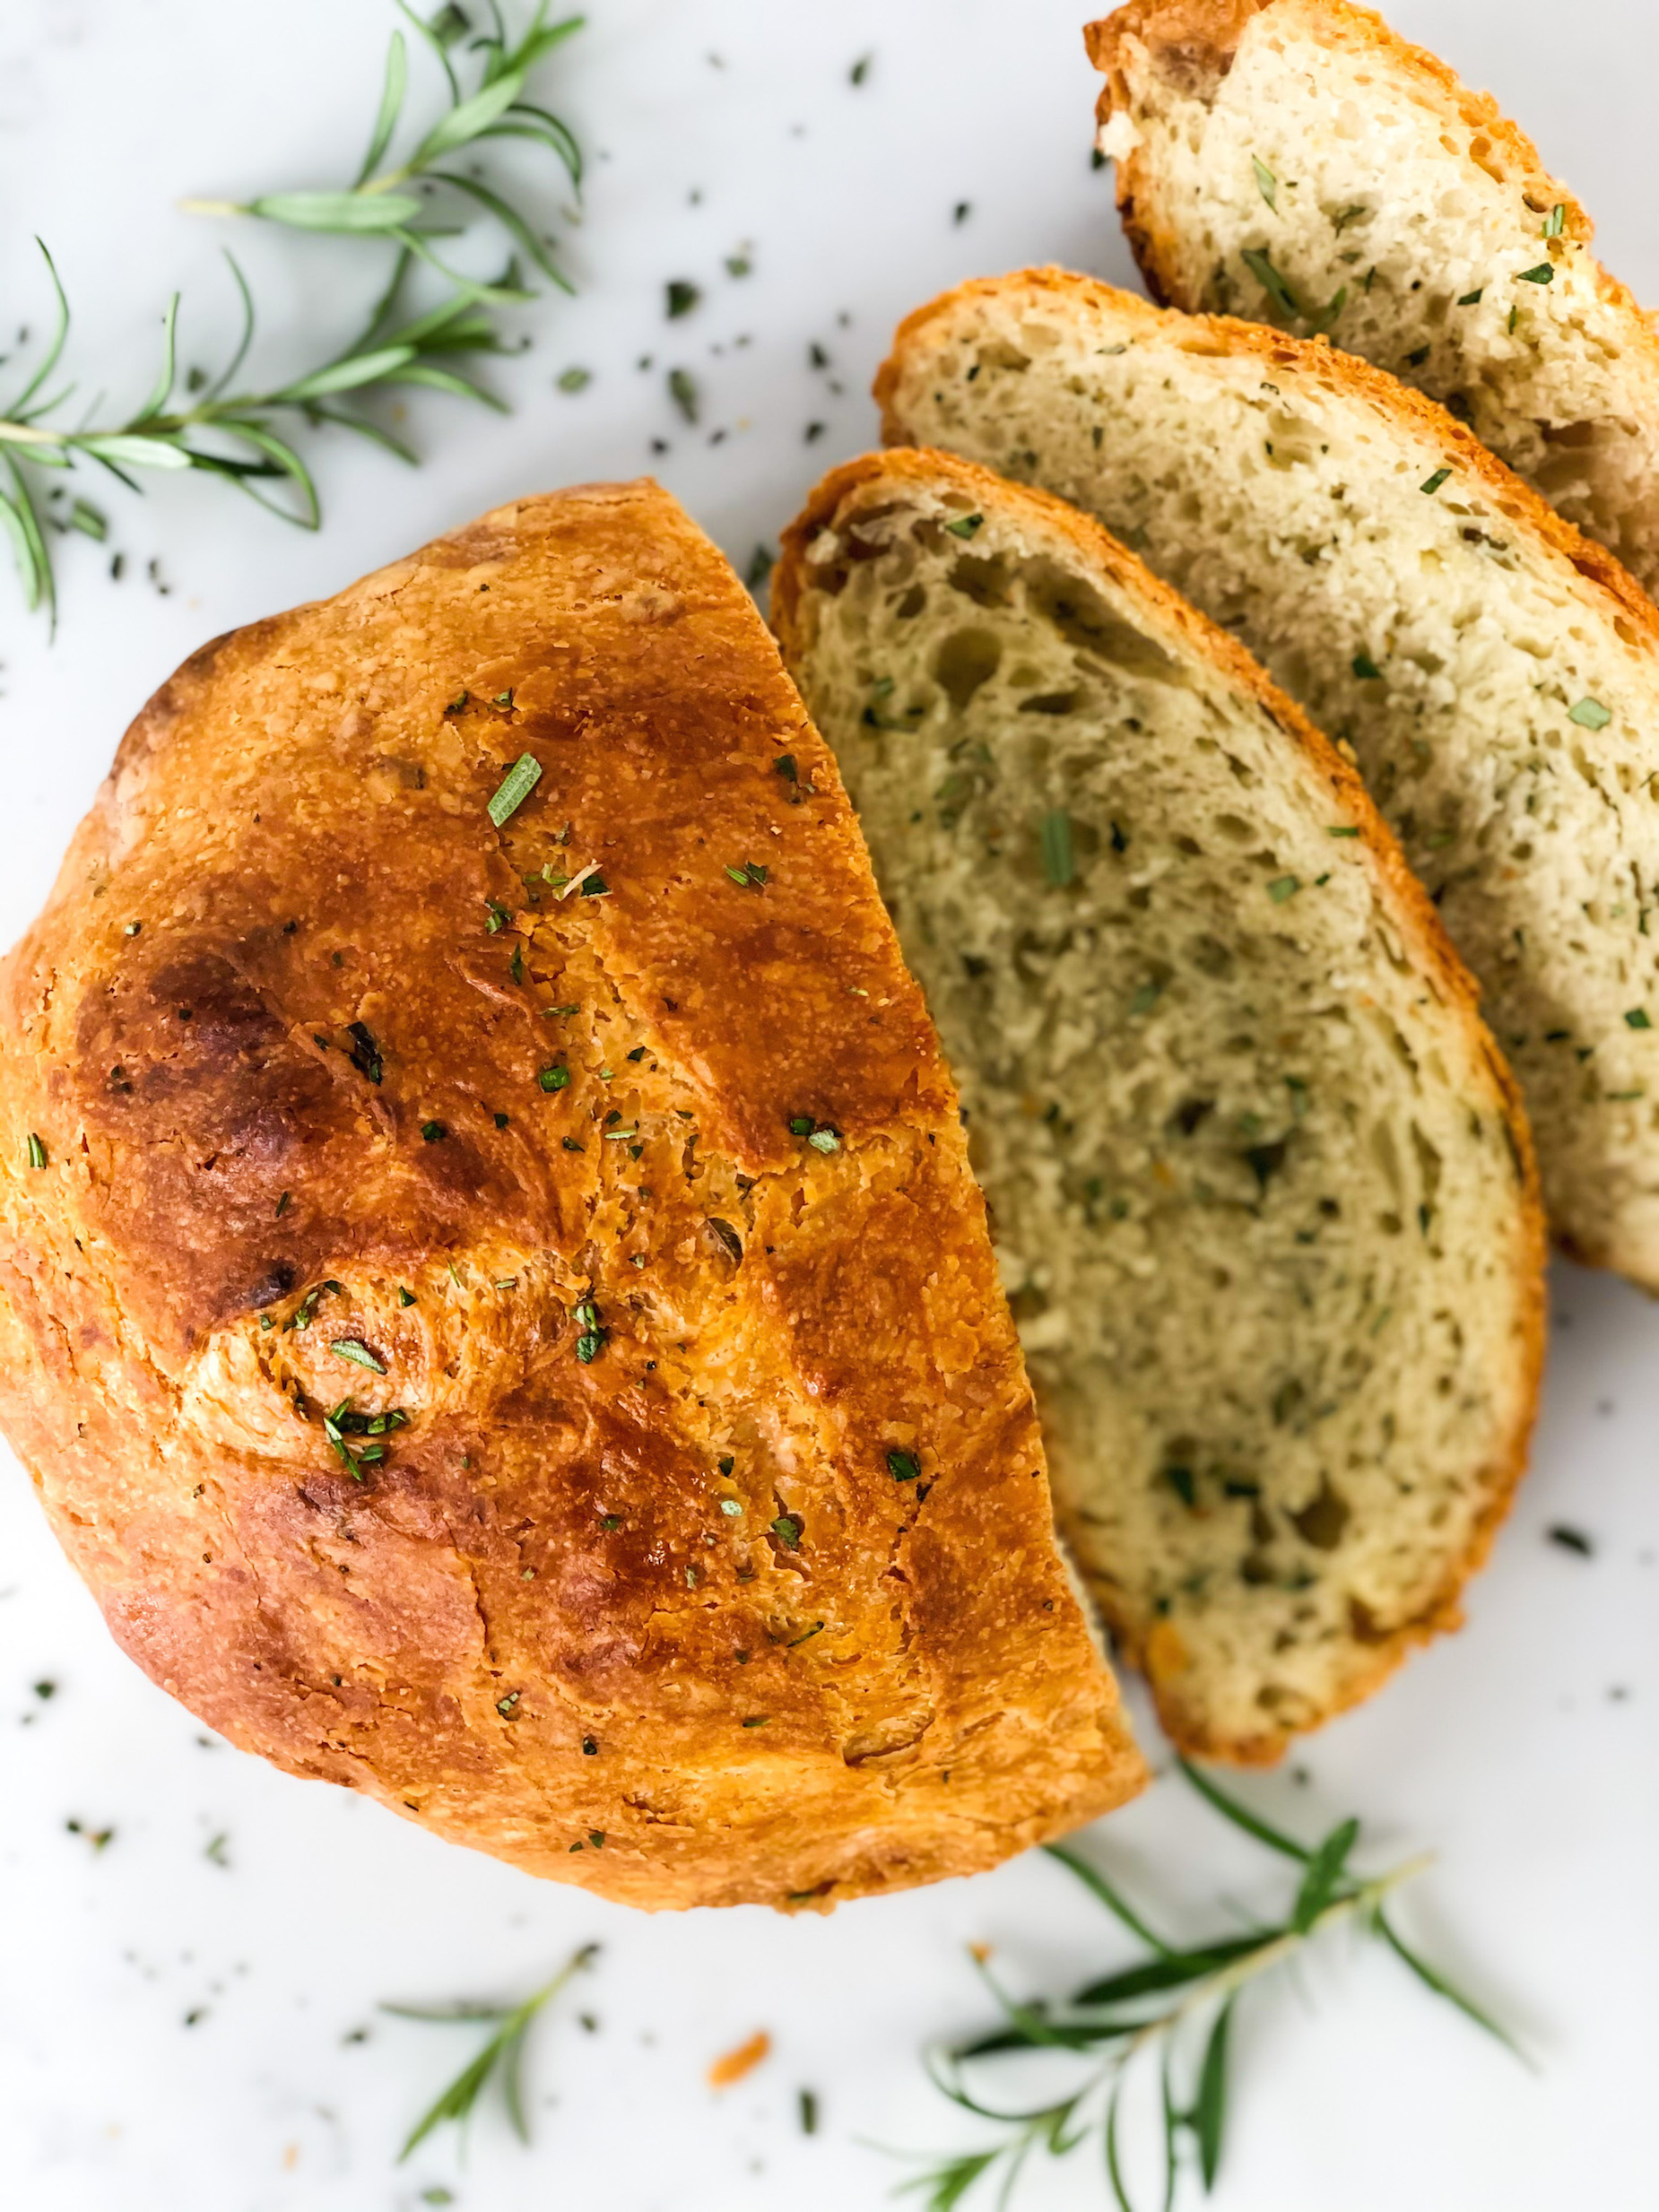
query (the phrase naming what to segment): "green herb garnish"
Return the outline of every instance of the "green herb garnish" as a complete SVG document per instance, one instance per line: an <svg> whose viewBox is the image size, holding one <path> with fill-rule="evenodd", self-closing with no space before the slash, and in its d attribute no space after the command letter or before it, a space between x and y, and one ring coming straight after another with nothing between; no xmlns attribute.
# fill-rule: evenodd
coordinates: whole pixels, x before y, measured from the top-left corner
<svg viewBox="0 0 1659 2212"><path fill-rule="evenodd" d="M1075 872L1071 818L1067 810L1060 809L1044 814L1040 828L1040 844L1044 877L1052 887L1064 888L1074 880Z"/></svg>
<svg viewBox="0 0 1659 2212"><path fill-rule="evenodd" d="M1541 234L1545 239L1559 237L1563 231L1566 211L1564 204L1555 204L1542 226Z"/></svg>
<svg viewBox="0 0 1659 2212"><path fill-rule="evenodd" d="M348 1024L348 1034L353 1040L350 1054L350 1063L373 1084L378 1086L382 1082L384 1063L382 1052L369 1027L360 1020Z"/></svg>
<svg viewBox="0 0 1659 2212"><path fill-rule="evenodd" d="M1274 266L1264 249L1248 248L1242 251L1241 258L1270 298L1288 315L1299 319L1303 315L1301 305L1288 282Z"/></svg>
<svg viewBox="0 0 1659 2212"><path fill-rule="evenodd" d="M1527 270L1518 273L1518 281L1546 286L1553 282L1554 266L1547 260Z"/></svg>
<svg viewBox="0 0 1659 2212"><path fill-rule="evenodd" d="M1576 724L1593 730L1599 730L1607 726L1612 719L1611 712L1600 702L1593 698L1583 698L1568 710L1568 719Z"/></svg>
<svg viewBox="0 0 1659 2212"><path fill-rule="evenodd" d="M688 369L679 367L669 370L667 380L669 395L678 411L688 424L695 426L699 417L700 395L696 380Z"/></svg>
<svg viewBox="0 0 1659 2212"><path fill-rule="evenodd" d="M678 319L691 313L699 304L702 295L699 286L687 279L676 279L668 281L664 288L666 317L671 320Z"/></svg>
<svg viewBox="0 0 1659 2212"><path fill-rule="evenodd" d="M1252 153L1251 160L1255 178L1263 200L1276 213L1276 197L1278 183L1274 175L1258 157Z"/></svg>
<svg viewBox="0 0 1659 2212"><path fill-rule="evenodd" d="M571 1079L569 1067L561 1063L551 1063L540 1071L538 1078L541 1089L547 1093L556 1092L569 1086Z"/></svg>
<svg viewBox="0 0 1659 2212"><path fill-rule="evenodd" d="M892 1448L886 1455L889 1472L896 1481L909 1482L918 1479L922 1471L919 1458L910 1452Z"/></svg>
<svg viewBox="0 0 1659 2212"><path fill-rule="evenodd" d="M385 2003L379 2009L395 2017L433 2023L494 2023L497 2030L473 2060L447 2086L412 2130L399 2154L400 2164L441 2124L468 2121L491 2077L499 2078L508 2119L522 2141L530 2140L522 2093L522 2063L527 2032L547 2004L564 1988L577 1972L590 1966L599 1947L591 1943L579 1949L560 1971L517 2008L465 2002L435 2008Z"/></svg>
<svg viewBox="0 0 1659 2212"><path fill-rule="evenodd" d="M1368 652L1361 650L1353 656L1351 664L1352 672L1355 677L1363 681L1379 680L1383 672Z"/></svg>
<svg viewBox="0 0 1659 2212"><path fill-rule="evenodd" d="M510 43L499 18L465 50L480 60L475 85L464 87L449 54L467 22L454 8L426 22L404 12L443 69L452 104L399 164L382 168L404 110L409 70L403 32L393 33L375 126L358 178L344 190L276 192L248 202L187 201L195 213L256 218L296 230L363 237L395 250L390 278L359 336L339 351L278 385L231 389L255 334L254 301L239 265L229 261L242 310L242 332L226 366L211 380L194 370L178 393L175 294L164 316L161 370L142 406L112 421L54 421L69 393L41 398L67 337L70 309L49 255L43 253L56 302L56 326L35 372L0 412L0 525L13 542L28 607L55 610L56 579L34 470L95 463L132 490L135 470L196 471L223 478L308 529L322 519L317 490L305 460L277 428L284 417L349 429L410 460L410 449L357 404L403 387L421 386L501 406L465 369L476 354L503 350L491 310L531 299L512 263L493 283L461 274L439 258L431 241L454 233L474 211L509 239L511 248L567 291L544 243L545 216L526 214L475 174L445 167L450 156L490 140L527 139L551 151L578 182L580 154L566 125L523 98L529 73L581 22L576 16L549 26L543 4L522 38ZM403 304L409 277L422 266L443 280L447 296L419 313ZM83 500L72 512L74 527L101 536L103 517ZM283 507L266 497L277 486L291 495Z"/></svg>
<svg viewBox="0 0 1659 2212"><path fill-rule="evenodd" d="M534 755L525 752L516 762L488 802L488 812L492 822L498 829L503 827L530 794L543 774L542 765Z"/></svg>
<svg viewBox="0 0 1659 2212"><path fill-rule="evenodd" d="M1266 887L1269 898L1275 903L1284 903L1296 894L1301 887L1299 879L1293 874L1287 874L1271 880Z"/></svg>
<svg viewBox="0 0 1659 2212"><path fill-rule="evenodd" d="M1626 1011L1623 1018L1627 1026L1633 1030L1647 1030L1652 1028L1653 1024L1645 1010L1638 1007Z"/></svg>
<svg viewBox="0 0 1659 2212"><path fill-rule="evenodd" d="M1460 297L1457 301L1457 306L1465 307L1480 303L1483 294L1483 286Z"/></svg>
<svg viewBox="0 0 1659 2212"><path fill-rule="evenodd" d="M968 540L973 538L983 525L984 516L980 512L959 516L945 523L944 527L947 533L960 539ZM892 686L889 679L889 690Z"/></svg>
<svg viewBox="0 0 1659 2212"><path fill-rule="evenodd" d="M1443 465L1434 471L1419 489L1422 493L1431 495L1437 492L1450 478L1452 472L1449 466Z"/></svg>
<svg viewBox="0 0 1659 2212"><path fill-rule="evenodd" d="M447 1124L436 1119L423 1122L421 1125L421 1133L424 1141L429 1143L441 1141L447 1139L449 1133Z"/></svg>
<svg viewBox="0 0 1659 2212"><path fill-rule="evenodd" d="M353 1337L331 1340L329 1349L340 1358L364 1367L383 1375L387 1372L378 1357L360 1340Z"/></svg>
<svg viewBox="0 0 1659 2212"><path fill-rule="evenodd" d="M786 1514L777 1516L769 1523L770 1531L789 1550L798 1549L803 1530L803 1523L798 1516Z"/></svg>
<svg viewBox="0 0 1659 2212"><path fill-rule="evenodd" d="M1038 2149L1061 2156L1093 2135L1117 2212L1134 2212L1119 2134L1127 2076L1137 2058L1158 2052L1161 2076L1162 2205L1170 2212L1188 2171L1210 2191L1220 2168L1229 2104L1229 2047L1239 2005L1252 1981L1293 1960L1306 1946L1343 1923L1377 1939L1431 1991L1514 2050L1507 2032L1402 1939L1388 1914L1392 1895L1429 1866L1426 1853L1369 1878L1350 1869L1360 1834L1358 1819L1342 1820L1316 1845L1307 1845L1269 1824L1183 1759L1179 1770L1214 1811L1298 1869L1297 1887L1278 1922L1229 1930L1188 1947L1163 1939L1096 1865L1064 1845L1045 1846L1142 1947L1137 1962L1090 1982L1067 1999L1020 2000L1008 1994L976 1953L977 1969L1003 2017L1003 2025L968 2043L928 2057L929 2078L953 2104L1001 2130L987 2147L943 2160L906 2186L925 2196L930 2212L951 2212L982 2182L1001 2183L998 2207L1009 2206L1028 2158ZM973 2083L981 2065L1041 2052L1086 2068L1081 2082L1046 2103L990 2101Z"/></svg>
<svg viewBox="0 0 1659 2212"><path fill-rule="evenodd" d="M43 1169L48 1164L48 1156L43 1141L37 1133L31 1132L27 1135L26 1152L28 1166L32 1169Z"/></svg>

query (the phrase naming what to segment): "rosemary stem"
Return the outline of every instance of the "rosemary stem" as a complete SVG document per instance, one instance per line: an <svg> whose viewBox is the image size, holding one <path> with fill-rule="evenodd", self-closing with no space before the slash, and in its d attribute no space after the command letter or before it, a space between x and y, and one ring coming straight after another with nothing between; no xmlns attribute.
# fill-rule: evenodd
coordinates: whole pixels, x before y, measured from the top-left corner
<svg viewBox="0 0 1659 2212"><path fill-rule="evenodd" d="M1234 1994L1254 1978L1273 1967L1336 1922L1376 1907L1391 1892L1423 1874L1433 1862L1433 1854L1424 1852L1357 1887L1352 1892L1332 1902L1302 1930L1289 1929L1272 1941L1225 1966L1201 1982L1166 2014L1148 2023L1135 2034L1116 2065L1120 2065L1142 2047L1173 2031L1197 2009Z"/></svg>

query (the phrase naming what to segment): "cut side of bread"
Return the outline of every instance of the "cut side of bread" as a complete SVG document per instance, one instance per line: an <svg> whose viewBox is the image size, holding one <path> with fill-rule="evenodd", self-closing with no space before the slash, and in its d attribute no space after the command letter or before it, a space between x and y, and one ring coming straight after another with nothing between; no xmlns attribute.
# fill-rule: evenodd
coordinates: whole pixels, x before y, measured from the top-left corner
<svg viewBox="0 0 1659 2212"><path fill-rule="evenodd" d="M1540 1361L1542 1236L1527 1138L1505 1068L1476 1014L1472 988L1356 776L1244 654L1086 516L942 452L890 452L833 473L786 536L773 605L786 658L843 769L908 963L922 982L965 1101L970 1146L1042 1415L1061 1522L1111 1626L1152 1681L1164 1722L1188 1750L1258 1761L1376 1686L1414 1639L1455 1621L1458 1589L1482 1555L1524 1461Z"/></svg>
<svg viewBox="0 0 1659 2212"><path fill-rule="evenodd" d="M1522 1081L1556 1232L1577 1255L1659 1290L1659 617L1611 557L1583 539L1438 408L1351 354L1224 318L1188 317L1064 271L1034 271L962 287L910 317L877 382L888 438L950 448L1045 487L1093 514L1254 651L1323 729L1351 744L1370 787L1483 991L1486 1015Z"/></svg>
<svg viewBox="0 0 1659 2212"><path fill-rule="evenodd" d="M218 639L181 668L134 724L43 915L0 970L0 1420L118 1641L157 1680L243 1749L361 1791L444 1837L649 1909L760 1902L795 1911L977 1870L1112 1809L1145 1778L1055 1533L1038 1427L945 1063L882 905L845 792L751 597L714 546L657 485L638 481L514 501L336 596Z"/></svg>
<svg viewBox="0 0 1659 2212"><path fill-rule="evenodd" d="M1659 588L1659 334L1636 301L1593 257L1591 219L1488 96L1472 92L1432 56L1395 36L1377 15L1337 0L1135 0L1087 30L1090 55L1107 80L1099 102L1102 148L1116 157L1118 200L1131 244L1156 296L1181 308L1244 314L1306 334L1320 330L1443 402L1563 514L1614 551L1650 592Z"/></svg>

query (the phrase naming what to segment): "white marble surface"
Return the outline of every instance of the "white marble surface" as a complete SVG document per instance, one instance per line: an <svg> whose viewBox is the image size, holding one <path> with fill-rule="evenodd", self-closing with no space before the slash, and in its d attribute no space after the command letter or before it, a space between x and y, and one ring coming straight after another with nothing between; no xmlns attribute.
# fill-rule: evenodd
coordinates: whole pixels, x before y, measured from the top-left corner
<svg viewBox="0 0 1659 2212"><path fill-rule="evenodd" d="M1117 1947L1060 1870L1033 1858L986 1878L793 1923L759 1911L648 1921L466 1856L345 1795L282 1777L214 1742L116 1653L8 1459L0 1475L0 2199L30 2212L387 2212L447 2187L461 2207L703 2212L877 2206L904 2171L874 2145L940 2149L976 2139L920 2080L917 2044L984 2016L961 1945L983 1937L1020 1987L1058 1987ZM516 491L654 466L740 560L770 540L821 467L873 438L867 380L896 316L955 278L1049 257L1130 281L1105 177L1088 164L1091 87L1072 0L596 0L550 89L595 155L586 221L567 251L581 297L526 314L534 346L498 372L515 412L499 421L434 397L410 411L428 465L411 473L370 451L317 448L328 525L311 539L195 481L109 501L128 575L114 586L99 548L66 540L57 643L0 588L0 936L32 914L124 724L152 687L205 635L324 591ZM1382 1696L1307 1746L1305 1779L1264 1778L1258 1799L1305 1826L1357 1809L1381 1855L1438 1849L1409 1922L1531 2037L1542 2069L1527 2074L1416 1990L1385 1956L1342 1950L1244 2016L1235 2134L1216 2201L1229 2212L1554 2212L1582 2202L1629 2212L1655 2201L1648 2143L1659 1710L1659 1313L1620 1287L1561 1269L1546 1410L1533 1471L1457 1638L1417 1659ZM229 327L217 232L175 212L179 196L328 180L354 149L372 106L390 11L378 0L0 0L0 313L39 325L46 302L29 235L48 237L78 308L74 368L87 387L137 392L161 299L184 287L187 359ZM1397 0L1395 16L1516 111L1600 216L1606 257L1646 298L1659 298L1652 112L1659 23L1648 0ZM583 1939L605 1946L581 1998L534 2044L532 2150L486 2112L464 2164L441 2139L398 2170L400 2134L471 2046L465 2034L378 2016L377 2000L523 1991ZM1278 1896L1277 1873L1168 1782L1097 1841L1148 1900ZM295 325L344 331L365 282L353 249L268 236L239 241L272 310L271 360L297 360ZM1104 2181L1086 2155L1032 2174L1022 2204L1104 2205ZM707 2061L763 2026L775 2055L722 2099L704 2086ZM689 435L663 386L676 363L699 376L706 420ZM661 285L680 275L705 287L696 316L666 327ZM1546 1540L1563 1521L1594 1539L1589 1560ZM821 2132L798 2131L800 2086L819 2094ZM569 363L595 371L579 398L552 389ZM748 281L721 270L740 246L753 250Z"/></svg>

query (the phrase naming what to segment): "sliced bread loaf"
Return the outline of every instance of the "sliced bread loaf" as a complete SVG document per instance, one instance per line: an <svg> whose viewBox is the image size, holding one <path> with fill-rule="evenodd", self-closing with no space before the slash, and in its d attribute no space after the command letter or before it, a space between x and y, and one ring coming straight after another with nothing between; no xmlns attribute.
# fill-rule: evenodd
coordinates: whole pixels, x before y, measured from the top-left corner
<svg viewBox="0 0 1659 2212"><path fill-rule="evenodd" d="M1377 15L1339 0L1135 0L1087 30L1090 55L1107 80L1099 101L1103 148L1117 157L1117 195L1131 243L1155 294L1177 307L1245 314L1306 334L1319 330L1442 400L1550 501L1620 558L1649 591L1659 589L1659 335L1629 293L1593 258L1591 219L1488 96L1471 92L1435 57L1395 36Z"/></svg>
<svg viewBox="0 0 1659 2212"><path fill-rule="evenodd" d="M1523 1464L1541 1349L1541 1236L1527 1138L1505 1070L1476 1014L1472 989L1357 777L1244 654L1084 516L946 454L890 452L832 473L786 535L774 607L786 657L843 768L908 962L923 984L966 1103L969 1141L1042 1413L1061 1519L1093 1590L1181 1745L1209 1755L1256 1761L1377 1685L1412 1640L1449 1623Z"/></svg>
<svg viewBox="0 0 1659 2212"><path fill-rule="evenodd" d="M1325 730L1351 742L1373 793L1484 990L1487 1015L1522 1080L1555 1228L1574 1252L1659 1290L1659 617L1630 580L1435 406L1353 356L1224 318L1187 317L1065 272L1037 271L964 287L909 318L878 382L888 438L948 447L1064 495L1122 534L1162 575L1243 639Z"/></svg>

